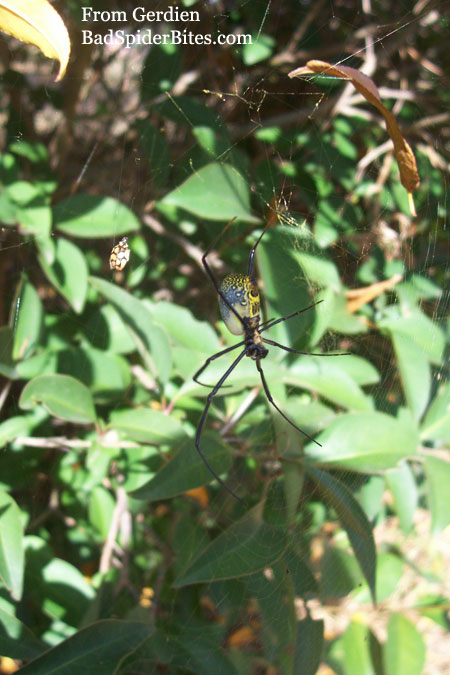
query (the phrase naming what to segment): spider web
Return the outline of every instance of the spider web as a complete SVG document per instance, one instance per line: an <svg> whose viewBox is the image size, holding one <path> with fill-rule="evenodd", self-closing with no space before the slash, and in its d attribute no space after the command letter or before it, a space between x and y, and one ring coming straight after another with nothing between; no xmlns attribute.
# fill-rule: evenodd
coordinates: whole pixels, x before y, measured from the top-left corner
<svg viewBox="0 0 450 675"><path fill-rule="evenodd" d="M207 287L200 260L204 249L225 224L182 209L180 219L154 206L169 191L200 172L206 161L198 156L196 141L202 132L186 97L192 97L219 116L230 134L221 136L209 160L224 167L233 163L247 182L255 224L239 220L211 256L214 273L220 278L229 271L246 272L248 253L268 219L274 223L257 252L256 273L263 301L263 320L284 316L324 296L334 319L318 329L315 311L280 325L266 336L299 350L331 352L348 351L370 362L380 374L377 381L363 388L377 410L390 414L403 400L391 344L382 332L373 329L380 316L404 311L410 286L399 296L395 289L408 277L410 269L430 282L419 298L425 314L440 326L446 315L449 295L436 293L448 270L441 239L447 222L445 151L436 128L423 122L439 112L436 104L422 110L412 80L398 78L398 49L409 50L412 61L417 57L407 41L419 31L426 33L439 8L426 2L399 4L395 10L364 0L360 3L308 2L197 3L192 7L206 13L217 31L250 33L262 43L263 57L239 47L244 68L226 63L227 51L210 50L211 67L198 64L204 48L173 49L106 47L93 53L103 64L103 79L97 83L91 74L90 90L79 100L70 165L58 171L73 193L94 191L117 198L142 215L150 256L143 250L129 266L136 279L127 286L152 303L169 302L187 308L197 320L215 325L222 348L235 343L220 321L214 288ZM281 489L269 486L269 479L280 473L280 457L288 458L298 445L298 434L284 422L263 397L258 373L250 359L244 359L216 398L205 425L205 433L215 428L230 445L235 455L258 467L272 503L281 515L286 507ZM417 203L420 225L411 219L381 118L349 86L325 76L289 81L285 74L311 57L357 67L372 76L404 126L414 135L424 189ZM312 410L319 401L313 392L280 379L279 373L288 371L295 359L273 347L263 365L273 398L289 416L300 405ZM29 240L5 227L1 234L5 281L13 288L23 271L31 277L38 275ZM256 593L260 607L284 591L286 580L276 565L242 588L241 606L250 605ZM134 124L149 117L159 129L170 149L169 167L142 150L142 128ZM206 611L224 612L237 600L228 581L213 584L204 598ZM358 320L348 308L353 296L344 292L398 278L364 304ZM48 134L56 131L51 102L37 110L36 125ZM205 381L214 383L235 358L235 352L212 364ZM323 552L330 535L342 547L343 532L324 528L313 544ZM352 610L345 606L341 619L330 611L326 616L333 631L342 632ZM92 246L106 262L113 245L122 237L119 229L116 236ZM440 67L431 63L420 82L425 91L433 86ZM234 521L226 508L214 517L214 526L225 529ZM304 519L320 518L320 497L308 503ZM80 328L82 323L61 303L52 310ZM445 378L444 365L432 369L432 392ZM331 571L330 586L345 587L342 570ZM2 293L5 317L12 298L5 282ZM335 273L344 285L338 288L320 276ZM360 491L379 488L382 478L372 477ZM178 611L175 598L165 610L174 619ZM170 403L171 387L164 392L174 413L184 406ZM356 486L355 474L343 472L343 479ZM199 418L202 398L190 403ZM332 368L333 359L321 359L322 369ZM342 180L338 180L343 154L347 153ZM284 621L282 604L273 621ZM372 149L365 155L358 154L365 145ZM186 615L186 623L195 622L194 614ZM155 91L164 78L168 86ZM325 421L332 406L322 410ZM150 71L158 70L159 81ZM317 606L315 617L323 616ZM404 106L409 111L402 121Z"/></svg>

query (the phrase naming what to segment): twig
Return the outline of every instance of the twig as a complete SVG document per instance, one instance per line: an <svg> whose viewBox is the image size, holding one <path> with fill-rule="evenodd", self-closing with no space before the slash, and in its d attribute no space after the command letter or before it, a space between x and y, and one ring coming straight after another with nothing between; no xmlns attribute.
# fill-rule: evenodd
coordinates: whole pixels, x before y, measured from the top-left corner
<svg viewBox="0 0 450 675"><path fill-rule="evenodd" d="M127 511L127 496L124 488L119 486L116 491L116 502L108 533L107 538L104 544L100 560L99 568L100 574L105 574L110 569L112 553L115 548L116 540L123 514Z"/></svg>
<svg viewBox="0 0 450 675"><path fill-rule="evenodd" d="M259 394L260 388L261 387L257 386L252 389L239 407L236 411L222 428L220 431L220 435L223 436L231 429L244 414Z"/></svg>

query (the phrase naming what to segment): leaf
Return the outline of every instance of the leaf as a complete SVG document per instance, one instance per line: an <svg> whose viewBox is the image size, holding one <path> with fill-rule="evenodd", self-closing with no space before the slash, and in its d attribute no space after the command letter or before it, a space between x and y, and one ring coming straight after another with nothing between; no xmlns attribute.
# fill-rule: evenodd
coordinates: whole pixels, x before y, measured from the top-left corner
<svg viewBox="0 0 450 675"><path fill-rule="evenodd" d="M33 417L30 415L22 415L11 417L0 424L0 449L9 443L20 436L26 436L33 424Z"/></svg>
<svg viewBox="0 0 450 675"><path fill-rule="evenodd" d="M78 631L75 635L65 640L36 659L20 670L27 675L69 675L76 672L93 673L97 675L109 675L117 671L123 658L132 653L141 642L151 635L154 629L149 625L130 621L108 620L102 620Z"/></svg>
<svg viewBox="0 0 450 675"><path fill-rule="evenodd" d="M297 634L294 659L293 673L297 673L303 675L315 675L318 671L321 660L324 637L324 629L325 625L323 620L314 620L309 616L297 623Z"/></svg>
<svg viewBox="0 0 450 675"><path fill-rule="evenodd" d="M368 627L357 621L352 621L348 626L341 638L342 644L344 672L349 674L354 673L360 675L375 675L375 670L373 666L370 651L370 633Z"/></svg>
<svg viewBox="0 0 450 675"><path fill-rule="evenodd" d="M51 265L41 252L38 257L40 264L47 277L55 287L67 300L77 313L81 313L84 307L87 291L87 280L88 270L84 256L79 248L71 242L64 238L59 238L56 243L55 258Z"/></svg>
<svg viewBox="0 0 450 675"><path fill-rule="evenodd" d="M18 405L23 409L32 409L38 402L42 403L51 415L70 422L82 424L89 424L95 422L96 414L91 394L88 388L76 379L70 376L56 374L54 375L41 375L31 380L23 389Z"/></svg>
<svg viewBox="0 0 450 675"><path fill-rule="evenodd" d="M394 330L391 334L406 400L415 421L419 421L428 403L431 385L431 375L428 361L424 353L408 335Z"/></svg>
<svg viewBox="0 0 450 675"><path fill-rule="evenodd" d="M412 471L406 462L401 462L398 467L388 470L385 475L387 485L392 494L394 501L394 507L399 519L403 532L407 534L411 529L415 512L418 502L418 492L416 482Z"/></svg>
<svg viewBox="0 0 450 675"><path fill-rule="evenodd" d="M217 221L226 221L236 217L240 220L251 223L259 223L260 219L252 215L250 208L250 194L248 184L239 172L232 166L228 164L210 163L197 171L178 187L163 198L160 203L164 205L169 205L179 207L202 218Z"/></svg>
<svg viewBox="0 0 450 675"><path fill-rule="evenodd" d="M408 673L408 675L421 675L425 661L425 646L421 635L410 621L400 613L393 612L389 619L387 640L384 646L384 663L386 675L398 675L401 673Z"/></svg>
<svg viewBox="0 0 450 675"><path fill-rule="evenodd" d="M347 357L320 357L304 356L296 361L287 371L284 379L287 383L315 391L330 401L347 408L364 412L372 410L373 406L371 399L364 393L356 383L339 365L340 360Z"/></svg>
<svg viewBox="0 0 450 675"><path fill-rule="evenodd" d="M434 536L445 529L450 522L450 501L448 497L448 487L450 479L450 462L431 456L426 456L424 464L424 467L427 478L427 483L428 501L431 513L432 521L431 530Z"/></svg>
<svg viewBox="0 0 450 675"><path fill-rule="evenodd" d="M402 135L394 116L382 103L377 87L371 79L357 69L340 65L334 66L326 62L315 60L307 61L307 66L298 68L288 74L290 78L300 76L305 74L320 73L331 75L350 81L361 95L379 110L385 119L387 130L394 144L394 151L399 167L401 181L407 192L411 193L418 188L420 180L414 155L410 147Z"/></svg>
<svg viewBox="0 0 450 675"><path fill-rule="evenodd" d="M186 434L182 426L178 420L161 412L148 408L138 408L115 411L111 412L110 423L111 427L123 433L129 438L138 442L149 443L158 445L165 444L176 444L185 439Z"/></svg>
<svg viewBox="0 0 450 675"><path fill-rule="evenodd" d="M5 492L0 489L0 577L6 587L10 592L14 600L19 601L22 596L24 567L23 530L21 518L21 512L15 501Z"/></svg>
<svg viewBox="0 0 450 675"><path fill-rule="evenodd" d="M24 278L19 286L14 304L15 304L14 323L14 341L12 353L13 360L24 359L31 354L39 342L42 327L43 317L43 306L38 294L33 285L25 278Z"/></svg>
<svg viewBox="0 0 450 675"><path fill-rule="evenodd" d="M12 356L13 340L14 342L13 330L8 326L2 326L0 329L0 374L7 378L12 379L17 378L18 374Z"/></svg>
<svg viewBox="0 0 450 675"><path fill-rule="evenodd" d="M34 658L44 651L45 647L34 635L29 628L12 614L7 612L3 607L0 607L0 653L4 656L14 659L30 659Z"/></svg>
<svg viewBox="0 0 450 675"><path fill-rule="evenodd" d="M262 505L259 504L248 512L239 520L235 522L212 542L194 561L181 577L177 578L173 585L178 588L186 585L208 581L214 581L244 576L260 571L276 562L281 556L287 544L286 536L282 530L265 523L262 518Z"/></svg>
<svg viewBox="0 0 450 675"><path fill-rule="evenodd" d="M332 421L330 425L318 438L322 448L309 443L304 450L309 459L331 466L344 468L364 472L382 471L396 466L398 462L417 453L419 442L418 433L411 423L403 419L398 419L379 412L362 413L342 415Z"/></svg>
<svg viewBox="0 0 450 675"><path fill-rule="evenodd" d="M36 46L48 57L58 60L60 65L56 81L61 80L65 73L70 53L70 41L68 33L63 21L54 8L45 0L0 0L0 30L22 41Z"/></svg>
<svg viewBox="0 0 450 675"><path fill-rule="evenodd" d="M445 336L439 325L419 310L409 310L409 316L401 316L394 318L384 318L378 322L378 327L389 330L389 334L398 333L406 334L429 358L432 363L439 366L441 364L445 347Z"/></svg>
<svg viewBox="0 0 450 675"><path fill-rule="evenodd" d="M87 194L75 194L57 203L53 210L55 228L75 237L89 238L116 237L140 229L140 223L135 214L126 206L114 198Z"/></svg>
<svg viewBox="0 0 450 675"><path fill-rule="evenodd" d="M447 382L441 385L435 398L431 404L429 409L426 414L425 419L422 425L421 436L426 439L433 440L447 440L450 436L450 383Z"/></svg>
<svg viewBox="0 0 450 675"><path fill-rule="evenodd" d="M132 498L153 501L160 499L167 499L208 483L214 479L195 448L194 441L190 439L184 442L180 450L167 464L163 465L159 472L148 482L132 494ZM219 476L228 471L232 463L232 459L229 448L224 444L206 434L202 438L202 448L209 462Z"/></svg>
<svg viewBox="0 0 450 675"><path fill-rule="evenodd" d="M128 362L119 356L89 347L81 348L74 348L60 349L55 353L56 359L56 372L75 377L84 383L99 400L108 400L108 398L123 394L124 390L130 385L131 377Z"/></svg>
<svg viewBox="0 0 450 675"><path fill-rule="evenodd" d="M346 531L356 557L369 587L375 604L375 584L376 554L372 528L365 514L347 487L328 473L315 468L309 465L305 465L305 469L316 484L323 498L336 512L341 524Z"/></svg>
<svg viewBox="0 0 450 675"><path fill-rule="evenodd" d="M115 501L110 492L101 486L95 486L90 493L89 506L89 520L90 522L100 535L102 540L106 540L110 527L114 511Z"/></svg>
<svg viewBox="0 0 450 675"><path fill-rule="evenodd" d="M170 375L172 364L170 345L168 338L164 330L153 322L152 315L143 303L124 290L109 282L97 277L90 277L90 282L94 288L107 298L118 312L130 331L137 348L146 366L154 377L159 377L162 382L166 382Z"/></svg>

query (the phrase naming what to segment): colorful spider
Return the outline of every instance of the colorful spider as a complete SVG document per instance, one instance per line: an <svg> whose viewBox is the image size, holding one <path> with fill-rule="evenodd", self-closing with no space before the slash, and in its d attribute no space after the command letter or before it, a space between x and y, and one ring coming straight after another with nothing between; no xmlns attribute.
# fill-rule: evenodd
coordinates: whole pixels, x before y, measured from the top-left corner
<svg viewBox="0 0 450 675"><path fill-rule="evenodd" d="M119 271L123 270L128 262L130 257L130 250L127 243L128 239L127 237L123 237L113 248L111 252L109 260L110 268Z"/></svg>
<svg viewBox="0 0 450 675"><path fill-rule="evenodd" d="M270 403L289 424L310 440L320 446L318 442L299 427L282 412L273 399L268 387L260 361L267 356L268 350L263 343L279 348L293 354L323 356L333 356L345 354L321 354L299 351L283 345L262 336L265 331L310 309L323 301L316 302L287 316L263 323L260 322L260 298L257 284L252 274L256 249L266 231L272 224L267 225L250 251L247 274L228 274L220 285L214 276L207 262L206 258L221 236L236 219L233 219L208 247L202 258L202 263L218 294L221 316L229 331L235 335L244 335L243 340L209 357L193 377L194 381L203 386L208 386L199 381L199 377L212 361L242 346L244 348L209 393L196 433L195 446L201 458L214 478L237 500L245 504L222 480L208 462L200 447L200 441L203 428L212 400L244 356L248 356L255 361L266 397Z"/></svg>

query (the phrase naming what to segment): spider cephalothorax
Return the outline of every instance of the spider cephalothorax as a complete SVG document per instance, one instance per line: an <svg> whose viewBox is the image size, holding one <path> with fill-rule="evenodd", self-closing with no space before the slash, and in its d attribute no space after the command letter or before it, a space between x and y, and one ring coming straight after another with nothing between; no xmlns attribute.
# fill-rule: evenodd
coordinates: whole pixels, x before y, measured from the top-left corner
<svg viewBox="0 0 450 675"><path fill-rule="evenodd" d="M262 337L262 333L275 325L310 309L320 301L314 303L287 316L261 324L260 315L260 298L257 284L252 274L256 248L270 225L267 225L250 251L247 274L228 274L220 285L214 276L206 259L208 254L217 241L218 237L208 247L202 258L203 265L219 296L220 311L225 325L232 334L244 336L237 344L227 348L208 358L201 368L197 371L193 378L198 384L202 384L198 378L212 361L240 347L243 349L210 392L197 429L195 443L197 451L210 472L227 491L238 501L243 501L226 485L209 464L200 447L200 438L209 408L213 399L243 357L247 356L254 360L261 379L263 390L269 402L291 426L316 444L321 445L307 433L301 429L281 411L271 396L260 361L267 356L268 350L263 343L280 348L290 353L323 356L334 356L334 354L320 354L298 351L269 339ZM234 219L224 227L224 233Z"/></svg>

